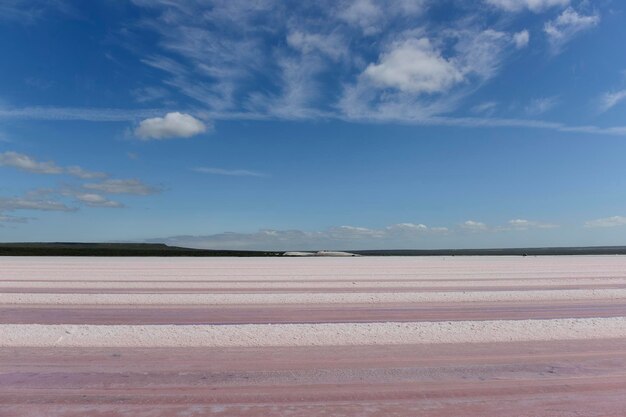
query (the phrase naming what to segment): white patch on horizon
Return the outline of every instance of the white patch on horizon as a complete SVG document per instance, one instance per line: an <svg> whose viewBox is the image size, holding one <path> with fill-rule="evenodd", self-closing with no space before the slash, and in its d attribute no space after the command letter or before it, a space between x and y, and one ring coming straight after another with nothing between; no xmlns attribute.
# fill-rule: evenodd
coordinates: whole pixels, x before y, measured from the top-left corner
<svg viewBox="0 0 626 417"><path fill-rule="evenodd" d="M601 218L587 221L584 226L588 228L608 228L615 227L626 226L626 216L613 216L611 217Z"/></svg>

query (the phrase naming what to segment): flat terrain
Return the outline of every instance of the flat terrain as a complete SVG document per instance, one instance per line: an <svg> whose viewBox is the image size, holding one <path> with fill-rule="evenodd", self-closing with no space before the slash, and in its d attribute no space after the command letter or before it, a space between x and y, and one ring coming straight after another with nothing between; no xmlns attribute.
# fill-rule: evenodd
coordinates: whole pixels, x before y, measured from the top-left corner
<svg viewBox="0 0 626 417"><path fill-rule="evenodd" d="M0 257L0 416L311 416L626 416L626 256L481 257L251 258L54 258Z"/></svg>

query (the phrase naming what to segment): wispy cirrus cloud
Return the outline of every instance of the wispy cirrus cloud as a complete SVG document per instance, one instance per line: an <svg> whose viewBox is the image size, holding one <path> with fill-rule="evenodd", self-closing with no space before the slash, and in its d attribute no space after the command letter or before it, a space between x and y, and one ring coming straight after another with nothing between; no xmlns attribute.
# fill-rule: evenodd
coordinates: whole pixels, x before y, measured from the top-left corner
<svg viewBox="0 0 626 417"><path fill-rule="evenodd" d="M72 120L76 120L98 122L135 122L141 119L163 115L163 109L110 108L61 107L46 106L12 107L6 107L0 106L0 119L50 120L67 121Z"/></svg>
<svg viewBox="0 0 626 417"><path fill-rule="evenodd" d="M212 167L196 167L191 170L198 173L206 174L228 176L238 176L261 177L266 177L270 175L261 172L253 171L242 169L227 169Z"/></svg>
<svg viewBox="0 0 626 417"><path fill-rule="evenodd" d="M46 15L53 12L60 13L66 16L73 17L79 17L80 15L76 8L71 5L67 0L47 0L43 2L35 0L3 0L0 4L0 20L6 20L15 21L24 24L31 24L42 18Z"/></svg>
<svg viewBox="0 0 626 417"><path fill-rule="evenodd" d="M529 104L524 108L527 114L535 116L543 114L553 109L558 105L560 100L558 96L553 96L549 97L543 97L531 100Z"/></svg>
<svg viewBox="0 0 626 417"><path fill-rule="evenodd" d="M586 15L580 14L573 8L569 7L553 20L549 21L543 26L554 53L559 53L567 43L580 33L598 25L600 21L600 16L596 14Z"/></svg>
<svg viewBox="0 0 626 417"><path fill-rule="evenodd" d="M467 118L459 112L466 99L509 66L529 43L531 31L510 25L511 16L490 16L495 22L486 20L484 4L464 6L460 15L442 23L430 19L428 11L437 2L396 0L375 1L367 0L322 1L311 4L264 0L251 4L247 1L167 1L133 0L140 18L127 36L140 32L156 40L148 49L132 49L140 62L155 70L162 82L136 88L131 94L140 103L158 103L168 93L186 96L191 102L179 112L199 122L173 117L170 109L130 109L39 107L14 108L0 107L0 118L59 120L124 121L134 123L136 136L145 141L171 137L188 137L211 129L211 120L250 120L269 119L290 120L337 119L360 123L375 122L446 126L487 127L514 126L616 135L623 134L625 127L569 126L563 123L511 118ZM599 23L599 15L584 13L571 7L568 0L486 0L493 8L507 12L531 11L536 13L556 9L559 15L544 26L553 48L559 49L574 36Z"/></svg>
<svg viewBox="0 0 626 417"><path fill-rule="evenodd" d="M529 10L533 12L538 13L553 7L564 7L570 4L570 0L485 0L486 3L493 6L508 12L519 12L525 10Z"/></svg>
<svg viewBox="0 0 626 417"><path fill-rule="evenodd" d="M599 108L600 112L605 112L609 110L619 104L626 99L626 89L618 91L610 92L605 93L601 96L599 102Z"/></svg>
<svg viewBox="0 0 626 417"><path fill-rule="evenodd" d="M161 188L149 185L137 179L109 179L100 182L92 183L86 183L81 187L87 190L91 190L109 194L127 194L141 196L146 196L156 194L162 192Z"/></svg>

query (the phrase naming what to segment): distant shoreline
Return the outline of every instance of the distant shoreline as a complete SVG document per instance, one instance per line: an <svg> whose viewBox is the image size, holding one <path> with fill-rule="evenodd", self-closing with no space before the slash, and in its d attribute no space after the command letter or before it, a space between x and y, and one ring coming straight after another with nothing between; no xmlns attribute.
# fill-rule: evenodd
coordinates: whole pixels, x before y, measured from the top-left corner
<svg viewBox="0 0 626 417"><path fill-rule="evenodd" d="M75 256L150 257L270 257L283 256L286 251L259 251L198 249L169 246L164 244L132 243L79 243L70 242L48 243L23 242L19 243L0 243L0 256ZM392 250L352 250L348 252L363 256L532 256L577 255L626 255L626 246L595 246L593 247L556 247L534 248L464 249L428 249L414 250L410 249Z"/></svg>

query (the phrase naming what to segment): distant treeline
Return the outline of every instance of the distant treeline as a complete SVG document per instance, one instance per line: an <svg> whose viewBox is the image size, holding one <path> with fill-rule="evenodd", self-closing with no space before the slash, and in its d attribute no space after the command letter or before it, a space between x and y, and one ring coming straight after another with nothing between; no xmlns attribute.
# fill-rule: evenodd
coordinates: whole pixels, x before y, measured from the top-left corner
<svg viewBox="0 0 626 417"><path fill-rule="evenodd" d="M236 257L269 257L281 256L286 252L280 251L257 251L196 249L170 246L163 244L133 243L82 243L60 242L58 243L0 243L0 256L116 256L209 257L231 256ZM357 250L349 252L364 256L508 256L572 255L626 255L626 246L606 246L602 247L571 247L537 248L474 249L399 250Z"/></svg>
<svg viewBox="0 0 626 417"><path fill-rule="evenodd" d="M282 256L283 252L265 251L214 250L195 249L169 246L164 244L122 243L70 243L62 242L60 243L0 243L0 256L108 256L121 257L126 256L149 257L217 257L221 256L250 257Z"/></svg>
<svg viewBox="0 0 626 417"><path fill-rule="evenodd" d="M536 248L513 248L491 249L447 249L425 250L359 250L350 252L365 256L499 256L529 256L552 255L626 255L626 246L604 246L602 247L558 247Z"/></svg>

